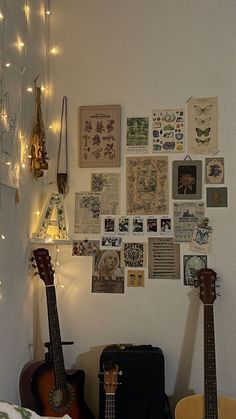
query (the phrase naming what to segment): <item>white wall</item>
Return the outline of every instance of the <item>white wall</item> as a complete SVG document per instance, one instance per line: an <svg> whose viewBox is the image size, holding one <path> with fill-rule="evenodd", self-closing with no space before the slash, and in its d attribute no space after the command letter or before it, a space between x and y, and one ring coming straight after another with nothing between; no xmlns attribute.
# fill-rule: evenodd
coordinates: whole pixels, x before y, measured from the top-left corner
<svg viewBox="0 0 236 419"><path fill-rule="evenodd" d="M236 8L234 0L198 0L170 0L82 1L69 1L58 0L52 3L51 30L51 42L60 46L61 54L51 61L51 74L55 88L53 105L50 110L52 119L60 117L62 95L68 96L69 172L70 190L65 202L70 238L76 238L73 232L75 192L89 190L91 169L79 169L77 163L78 139L78 109L79 105L104 104L120 104L122 108L122 156L121 167L114 170L121 173L123 187L125 187L125 141L126 117L133 116L151 115L151 109L182 106L189 97L214 96L219 97L219 123L220 155L225 156L226 170L226 184L229 194L229 208L206 209L206 213L214 230L213 245L208 258L208 265L218 273L221 279L221 296L215 303L215 309L218 391L235 398L235 372L236 338L234 321L236 290L234 275L236 265L235 252L235 160L235 138L236 131L235 116L236 108L235 81L236 67L234 19ZM96 414L98 409L98 371L99 357L103 347L107 344L129 342L136 344L150 343L163 349L166 363L166 391L173 403L190 392L203 393L203 350L202 307L196 291L183 286L183 280L146 280L144 290L127 288L124 295L91 294L91 261L86 258L71 257L71 246L61 246L58 274L65 287L57 290L62 339L75 341L74 346L64 348L66 365L84 369L86 373L85 393L87 402ZM27 243L26 227L31 210L24 200L22 204L21 217L13 224L14 214L7 214L6 208L2 213L7 221L11 240L2 258L21 266L20 272L10 275L5 264L1 275L9 277L6 287L7 299L0 304L1 318L5 318L2 339L11 348L12 323L17 329L31 323L31 309L19 318L14 297L25 301L24 289L28 286L25 250ZM11 359L16 359L16 344L13 348L0 355L0 369L7 373L5 366L15 366ZM43 338L47 339L47 322L44 289L40 284L41 322ZM51 158L48 179L54 179L57 156L56 137L48 145ZM17 388L14 374L12 374L1 398L16 399ZM25 361L26 346L31 337L27 335L20 342L18 352ZM18 253L11 251L16 245L15 235L25 242ZM189 252L188 245L181 244L181 256ZM6 203L12 202L11 192L5 191ZM121 195L122 213L125 213L125 194ZM170 160L186 157L179 155L170 156ZM27 182L25 194L32 190ZM50 247L51 254L55 253L55 247Z"/></svg>
<svg viewBox="0 0 236 419"><path fill-rule="evenodd" d="M32 305L33 288L31 278L29 274L31 270L29 260L31 253L29 242L31 231L36 221L35 211L40 208L40 192L44 190L45 179L34 180L28 168L20 170L19 203L15 204L15 189L0 184L0 234L4 234L5 240L0 239L0 293L1 297L0 304L0 399L12 402L19 402L18 378L23 365L28 361L32 350L32 326L33 322ZM22 87L23 103L20 121L18 127L25 130L28 138L28 145L32 126L35 108L34 95L26 92L26 88L33 85L33 81L39 73L39 83L45 83L45 38L46 32L45 23L40 11L43 6L43 1L34 0L30 2L30 21L26 23L24 8L25 2L20 0L0 0L0 10L4 17L6 48L2 49L3 40L1 35L0 61L5 60L10 61L11 65L10 69L1 68L0 74L4 73L3 93L9 92L10 98L10 111ZM21 83L17 83L16 91L7 82L8 78L6 72L9 71L14 80L25 67L24 76ZM20 54L15 45L18 37L26 43ZM0 21L2 36L2 28L4 22ZM41 101L44 105L44 97Z"/></svg>
<svg viewBox="0 0 236 419"><path fill-rule="evenodd" d="M68 108L70 172L70 191L66 201L66 206L71 237L73 237L74 207L74 192L89 190L90 169L79 169L77 165L78 141L78 106L96 104L122 104L122 161L121 165L122 183L125 189L125 147L126 117L150 115L153 108L177 107L183 105L190 96L219 96L219 124L220 154L226 158L226 182L229 194L229 208L207 209L206 213L214 230L214 242L207 262L221 277L221 296L215 304L217 364L219 392L235 397L235 343L234 310L236 287L234 278L235 264L235 213L234 209L235 195L235 121L236 100L235 91L235 71L236 67L234 18L236 7L234 2L181 0L175 1L154 0L100 1L73 1L69 3L59 0L54 6L52 18L52 40L62 48L62 55L58 57L53 68L54 82L57 87L55 104L59 109L62 96L68 96ZM71 249L65 248L62 254L61 274L65 287L59 294L62 332L68 338L74 338L77 344L65 350L66 361L86 370L86 397L96 412L98 383L97 376L99 358L103 345L122 342L149 343L163 348L166 364L166 390L173 402L192 391L200 394L203 390L202 308L196 290L191 291L183 286L183 280L147 280L145 290L127 288L124 295L90 294L91 270L86 259L71 257ZM181 245L181 253L191 253L187 245ZM121 212L125 213L125 196L123 192ZM184 154L171 156L169 160L183 158Z"/></svg>

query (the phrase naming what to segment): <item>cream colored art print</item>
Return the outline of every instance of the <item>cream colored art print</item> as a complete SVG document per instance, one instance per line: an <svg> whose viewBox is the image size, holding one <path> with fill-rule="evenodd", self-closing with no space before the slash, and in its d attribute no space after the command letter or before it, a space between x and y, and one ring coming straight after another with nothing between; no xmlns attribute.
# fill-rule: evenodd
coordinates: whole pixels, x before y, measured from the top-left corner
<svg viewBox="0 0 236 419"><path fill-rule="evenodd" d="M218 101L217 97L205 97L201 98L191 98L187 104L188 114L188 153L201 154L215 154L218 150Z"/></svg>
<svg viewBox="0 0 236 419"><path fill-rule="evenodd" d="M96 106L81 106L79 109L79 167L116 167L120 165L120 116L121 110L120 105L109 105L107 106L100 105Z"/></svg>
<svg viewBox="0 0 236 419"><path fill-rule="evenodd" d="M127 175L126 179L127 185L127 214L141 215L142 214L156 214L154 215L162 214L164 215L169 213L168 190L168 157L164 156L162 157L135 157L137 158L128 157L126 161L126 171Z"/></svg>

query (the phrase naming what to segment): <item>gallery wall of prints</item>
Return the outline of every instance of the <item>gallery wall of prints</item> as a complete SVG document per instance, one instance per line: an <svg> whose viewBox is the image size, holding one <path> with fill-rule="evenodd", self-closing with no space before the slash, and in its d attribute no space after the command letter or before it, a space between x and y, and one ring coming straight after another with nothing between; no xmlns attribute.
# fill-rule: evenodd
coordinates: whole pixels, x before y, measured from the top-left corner
<svg viewBox="0 0 236 419"><path fill-rule="evenodd" d="M92 256L93 260L91 291L105 293L124 293L127 287L145 287L146 281L162 279L173 279L181 280L185 286L197 286L198 270L207 267L207 256L211 250L211 245L214 238L214 229L207 215L207 208L228 207L227 185L225 183L225 164L224 157L220 152L218 136L219 109L217 97L190 97L185 103L174 109L150 109L150 114L136 117L126 116L119 105L114 106L88 106L79 108L79 167L90 167L90 190L75 192L75 217L72 250L72 256ZM189 252L181 256L180 247L184 243L189 245ZM121 146L125 155L125 167L121 167L120 160ZM121 174L125 171L125 188L121 187ZM121 201L125 199L126 212L121 213ZM121 123L125 124L125 135L121 135ZM106 167L106 172L97 172L96 168ZM116 167L120 167L120 171L113 171Z"/></svg>

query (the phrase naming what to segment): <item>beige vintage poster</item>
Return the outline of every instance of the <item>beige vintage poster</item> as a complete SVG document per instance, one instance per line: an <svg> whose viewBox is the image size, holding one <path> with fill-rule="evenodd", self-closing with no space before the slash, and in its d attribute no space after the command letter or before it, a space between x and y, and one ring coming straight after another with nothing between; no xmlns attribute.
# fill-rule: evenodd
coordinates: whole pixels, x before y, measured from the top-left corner
<svg viewBox="0 0 236 419"><path fill-rule="evenodd" d="M187 106L188 112L188 153L199 154L207 154L211 155L215 154L218 150L218 101L217 97L204 97L202 98L191 98L188 102Z"/></svg>
<svg viewBox="0 0 236 419"><path fill-rule="evenodd" d="M161 157L128 157L126 161L126 171L127 193L126 197L127 209L127 214L139 215L152 214L158 215L161 214L163 215L168 214L169 210L168 193L168 157L165 156Z"/></svg>
<svg viewBox="0 0 236 419"><path fill-rule="evenodd" d="M100 234L100 194L95 192L75 192L75 216L74 233L87 234Z"/></svg>
<svg viewBox="0 0 236 419"><path fill-rule="evenodd" d="M101 215L114 215L120 213L120 173L91 173L91 192L100 192L101 206L101 212L100 210Z"/></svg>

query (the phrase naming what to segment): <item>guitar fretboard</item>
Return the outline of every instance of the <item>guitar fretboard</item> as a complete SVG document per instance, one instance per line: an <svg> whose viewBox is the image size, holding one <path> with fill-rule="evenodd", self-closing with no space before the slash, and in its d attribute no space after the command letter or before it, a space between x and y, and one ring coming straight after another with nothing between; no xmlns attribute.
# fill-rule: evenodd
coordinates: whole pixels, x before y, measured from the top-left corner
<svg viewBox="0 0 236 419"><path fill-rule="evenodd" d="M204 307L204 378L205 400L205 414L204 419L218 419L217 394L216 364L215 347L214 321L213 308L212 304L206 305Z"/></svg>
<svg viewBox="0 0 236 419"><path fill-rule="evenodd" d="M105 405L105 419L115 419L115 395L114 393L108 394L107 392L106 396Z"/></svg>
<svg viewBox="0 0 236 419"><path fill-rule="evenodd" d="M65 369L63 354L61 340L60 329L58 315L56 298L55 285L46 286L47 303L49 328L50 340L52 348L53 363L54 367L55 377L55 389L63 389L67 388L67 383Z"/></svg>

